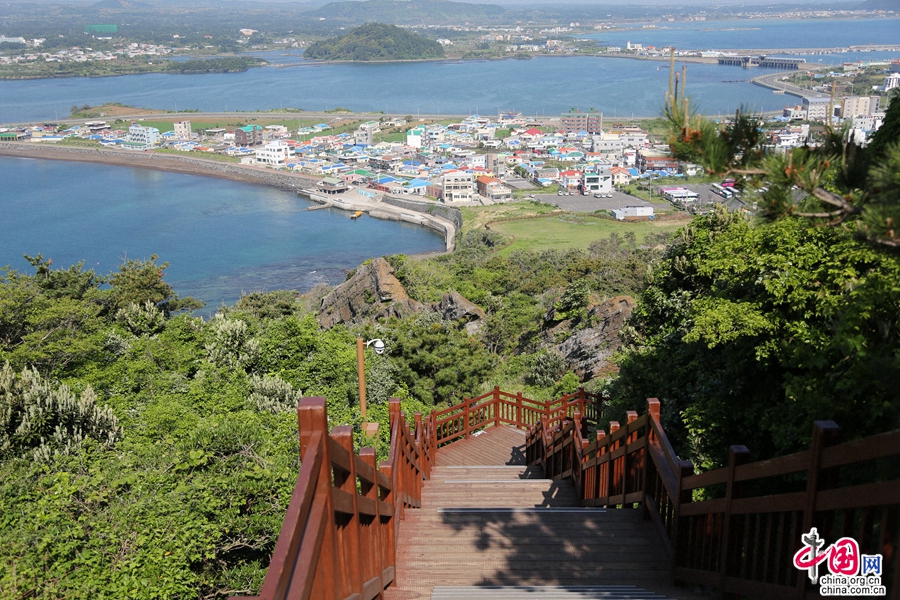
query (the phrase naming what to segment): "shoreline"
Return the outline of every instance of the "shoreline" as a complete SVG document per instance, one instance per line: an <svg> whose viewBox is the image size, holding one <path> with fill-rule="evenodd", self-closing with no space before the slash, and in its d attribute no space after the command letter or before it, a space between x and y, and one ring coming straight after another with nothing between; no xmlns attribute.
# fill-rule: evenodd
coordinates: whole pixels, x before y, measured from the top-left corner
<svg viewBox="0 0 900 600"><path fill-rule="evenodd" d="M446 253L454 249L456 233L459 228L452 220L440 216L421 212L409 204L417 201L402 198L385 200L380 194L371 199L358 194L352 197L346 194L330 198L313 190L319 179L310 176L276 171L262 167L220 162L184 156L155 154L151 152L138 152L58 146L47 146L21 142L2 142L0 146L0 156L91 163L134 168L143 168L189 175L213 177L272 187L300 194L314 202L347 211L361 210L374 218L406 222L422 226L440 232L444 238ZM391 201L407 204L401 208ZM435 203L447 210L447 206Z"/></svg>
<svg viewBox="0 0 900 600"><path fill-rule="evenodd" d="M648 56L625 53L602 53L547 54L537 53L525 55L511 55L476 57L465 58L465 55L454 55L434 58L404 59L355 60L347 59L306 59L298 57L302 62L279 64L270 62L252 65L244 69L231 71L211 71L207 73L236 73L245 72L253 68L273 68L277 70L307 65L340 64L380 64L446 62L464 62L518 60L528 60L544 57L564 57L626 58L636 60L669 62L670 56ZM709 49L707 50L742 54L771 54L805 56L816 56L824 54L837 54L864 53L874 50L891 52L900 50L900 44L864 44L840 47L790 48ZM124 77L131 75L162 74L173 74L200 75L206 73L190 73L168 72L164 70L149 70L133 73L81 74L46 76L36 75L8 76L0 75L0 81L22 81L82 78ZM678 56L675 61L702 64L716 64L717 58L695 56ZM620 31L648 31L643 29L617 30Z"/></svg>

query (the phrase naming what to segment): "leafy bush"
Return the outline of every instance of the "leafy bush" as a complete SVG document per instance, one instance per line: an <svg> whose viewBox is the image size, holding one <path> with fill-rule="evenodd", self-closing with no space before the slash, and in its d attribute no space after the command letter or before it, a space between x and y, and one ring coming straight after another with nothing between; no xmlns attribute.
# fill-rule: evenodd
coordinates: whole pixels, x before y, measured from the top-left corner
<svg viewBox="0 0 900 600"><path fill-rule="evenodd" d="M149 335L157 333L163 329L165 325L165 314L152 302L148 300L142 305L134 303L130 303L127 307L119 309L116 313L116 321L127 327L134 336Z"/></svg>
<svg viewBox="0 0 900 600"><path fill-rule="evenodd" d="M242 320L233 320L217 314L209 324L214 338L205 345L208 360L213 364L220 367L239 368L243 369L253 365L259 356L260 348L258 340L249 337L247 323Z"/></svg>
<svg viewBox="0 0 900 600"><path fill-rule="evenodd" d="M295 391L290 384L279 377L267 376L260 376L253 374L250 379L250 385L252 392L248 401L260 410L274 413L291 412L296 410L302 397L302 390Z"/></svg>
<svg viewBox="0 0 900 600"><path fill-rule="evenodd" d="M543 349L532 356L529 372L526 376L526 382L542 387L550 387L554 385L563 373L566 366L564 356L556 350Z"/></svg>
<svg viewBox="0 0 900 600"><path fill-rule="evenodd" d="M18 456L31 450L34 459L47 462L54 455L66 455L78 450L89 436L107 447L111 447L122 437L123 431L110 408L97 406L95 392L88 386L78 398L66 384L56 388L33 369L24 369L18 377L7 361L0 372L0 457Z"/></svg>

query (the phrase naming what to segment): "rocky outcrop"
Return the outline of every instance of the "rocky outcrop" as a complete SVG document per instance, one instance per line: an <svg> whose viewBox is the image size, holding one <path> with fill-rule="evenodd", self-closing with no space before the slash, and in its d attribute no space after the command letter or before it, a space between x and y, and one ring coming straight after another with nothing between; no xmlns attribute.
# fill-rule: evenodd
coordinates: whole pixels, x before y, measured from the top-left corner
<svg viewBox="0 0 900 600"><path fill-rule="evenodd" d="M399 318L426 311L439 313L444 320L464 322L467 331L475 335L482 329L485 312L456 291L445 294L439 302L423 304L411 298L400 281L395 277L393 268L384 258L380 257L367 264L361 265L349 279L335 288L323 298L317 318L322 327L329 328L339 323L358 324L368 320L395 317Z"/></svg>
<svg viewBox="0 0 900 600"><path fill-rule="evenodd" d="M402 318L411 314L428 311L440 313L443 320L466 322L466 330L473 334L480 331L485 315L484 311L457 292L451 292L444 295L439 303L422 304L409 297L403 285L394 275L393 267L383 258L377 258L370 263L360 266L352 277L332 290L322 301L317 318L322 327L329 328L339 323L358 324L366 320L394 317Z"/></svg>
<svg viewBox="0 0 900 600"><path fill-rule="evenodd" d="M629 296L617 296L591 308L588 313L588 322L597 324L590 328L575 331L563 342L555 346L563 355L569 368L575 371L582 381L608 374L614 370L609 360L621 344L618 334L624 323L632 314L634 307L634 299Z"/></svg>
<svg viewBox="0 0 900 600"><path fill-rule="evenodd" d="M401 317L423 310L424 306L409 297L401 282L394 276L393 269L384 258L379 257L371 262L360 266L352 277L332 290L323 300L317 318L322 327L329 328L339 323L358 323L368 319L396 316Z"/></svg>
<svg viewBox="0 0 900 600"><path fill-rule="evenodd" d="M467 322L484 319L486 315L482 309L473 303L469 301L459 293L454 291L444 295L440 302L432 305L432 309L441 313L443 319L455 321L464 320Z"/></svg>

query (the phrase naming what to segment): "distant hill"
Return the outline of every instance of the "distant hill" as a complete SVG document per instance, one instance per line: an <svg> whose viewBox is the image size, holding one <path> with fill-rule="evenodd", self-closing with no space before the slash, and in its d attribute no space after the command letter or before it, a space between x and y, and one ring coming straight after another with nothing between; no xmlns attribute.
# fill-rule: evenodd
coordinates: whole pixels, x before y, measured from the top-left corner
<svg viewBox="0 0 900 600"><path fill-rule="evenodd" d="M146 2L123 0L101 0L90 6L93 8L98 9L102 8L113 9L127 9L150 8L152 5Z"/></svg>
<svg viewBox="0 0 900 600"><path fill-rule="evenodd" d="M880 10L900 12L900 0L867 0L858 7L865 10Z"/></svg>
<svg viewBox="0 0 900 600"><path fill-rule="evenodd" d="M507 11L497 5L456 2L448 0L367 0L365 1L352 1L332 2L307 13L310 17L351 24L375 22L398 24L439 23L445 24L462 23L468 21L492 21Z"/></svg>
<svg viewBox="0 0 900 600"><path fill-rule="evenodd" d="M432 59L445 57L442 45L414 34L396 26L379 23L370 23L354 29L345 35L317 42L308 47L304 54L306 58L325 60L350 60L355 61L388 60Z"/></svg>

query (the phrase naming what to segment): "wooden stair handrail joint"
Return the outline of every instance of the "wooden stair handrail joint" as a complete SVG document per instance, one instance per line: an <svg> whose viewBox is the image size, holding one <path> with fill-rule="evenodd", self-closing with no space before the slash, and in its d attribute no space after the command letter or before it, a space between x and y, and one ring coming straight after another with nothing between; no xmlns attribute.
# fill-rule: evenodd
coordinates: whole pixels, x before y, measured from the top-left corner
<svg viewBox="0 0 900 600"><path fill-rule="evenodd" d="M298 409L298 425L301 454L301 468L260 594L252 598L258 600L370 600L383 597L383 591L395 579L398 527L406 508L421 506L422 481L428 477L434 459L436 444L431 420L424 423L421 414L415 414L415 426L411 432L397 399L390 399L390 420L391 436L389 458L377 468L374 448L362 448L358 455L354 452L352 427L339 425L329 432L325 397L310 397L301 399Z"/></svg>
<svg viewBox="0 0 900 600"><path fill-rule="evenodd" d="M749 451L743 446L731 446L727 466L697 475L690 461L679 460L661 425L659 400L649 399L645 416L629 411L625 427L611 421L609 434L598 430L594 442L583 439L580 414L554 428L546 415L528 430L526 438L526 464L543 466L547 478L572 478L584 506L623 507L641 503L645 517L651 520L672 560L674 580L717 588L722 596L798 599L818 597L805 574L792 567L793 554L801 547L800 536L814 526L829 544L846 535L856 538L863 554L883 554L883 581L890 599L900 600L900 480L879 474L878 460L900 460L900 429L838 445L840 428L831 421L815 421L811 449L763 461L749 462ZM805 492L782 491L776 478L806 473ZM694 491L718 487L723 497L694 501ZM848 484L840 485L840 468L851 471ZM777 485L775 494L765 485Z"/></svg>

